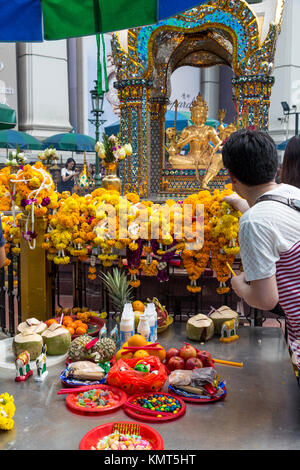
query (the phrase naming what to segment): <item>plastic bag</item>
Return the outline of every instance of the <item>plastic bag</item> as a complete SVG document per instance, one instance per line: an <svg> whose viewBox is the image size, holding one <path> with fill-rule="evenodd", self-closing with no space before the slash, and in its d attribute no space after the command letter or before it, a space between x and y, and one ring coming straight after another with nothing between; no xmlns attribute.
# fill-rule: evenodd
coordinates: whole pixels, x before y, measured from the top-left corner
<svg viewBox="0 0 300 470"><path fill-rule="evenodd" d="M170 385L180 386L181 385L190 385L191 383L192 370L175 370L173 371L172 371L168 379Z"/></svg>
<svg viewBox="0 0 300 470"><path fill-rule="evenodd" d="M213 384L213 383L217 377L217 373L215 369L212 367L208 367L204 368L194 369L192 372L191 381L191 385L194 387L201 387L206 384Z"/></svg>
<svg viewBox="0 0 300 470"><path fill-rule="evenodd" d="M160 390L163 386L167 379L167 373L165 367L161 362L159 358L152 356L141 359L136 358L132 359L119 359L114 366L109 370L107 378L107 384L118 387L130 395L141 392L155 392ZM150 372L140 372L133 369L139 363L140 363L150 366Z"/></svg>

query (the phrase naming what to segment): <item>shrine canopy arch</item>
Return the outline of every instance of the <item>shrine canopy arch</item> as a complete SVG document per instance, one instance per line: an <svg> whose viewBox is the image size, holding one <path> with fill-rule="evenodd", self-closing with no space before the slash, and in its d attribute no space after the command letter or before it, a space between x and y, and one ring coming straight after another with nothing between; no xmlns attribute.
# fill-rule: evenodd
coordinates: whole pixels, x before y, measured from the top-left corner
<svg viewBox="0 0 300 470"><path fill-rule="evenodd" d="M137 158L133 165L141 169L140 175L135 171L133 188L138 188L141 184L141 175L147 175L149 183L151 178L151 193L156 192L161 182L162 157L164 144L164 117L170 94L170 78L173 71L184 65L203 67L224 64L230 66L234 72L233 87L233 95L240 125L253 125L262 129L267 129L271 89L274 80L271 74L273 70L276 42L281 26L284 0L277 0L276 21L270 24L268 33L262 43L260 35L258 17L245 0L215 0L153 25L128 30L125 45L121 40L121 35L117 34L113 35L112 46L118 81L115 85L119 91L121 114L121 133L126 139L135 138L135 130L131 123L136 123L138 129ZM131 167L125 171L127 181L131 180L134 172ZM244 109L247 113L247 124L244 118Z"/></svg>
<svg viewBox="0 0 300 470"><path fill-rule="evenodd" d="M167 64L174 51L187 41L196 42L190 37L197 37L209 32L216 35L216 42L231 54L231 65L235 74L240 75L248 72L247 60L255 50L259 49L259 28L255 14L244 1L238 2L229 2L226 9L222 9L227 2L220 0L209 5L194 8L185 13L156 24L131 31L128 35L128 58L141 65L135 74L144 78L152 78L157 66ZM252 63L251 73L257 73L259 67L254 68ZM164 61L159 58L164 55ZM160 50L156 49L159 44Z"/></svg>

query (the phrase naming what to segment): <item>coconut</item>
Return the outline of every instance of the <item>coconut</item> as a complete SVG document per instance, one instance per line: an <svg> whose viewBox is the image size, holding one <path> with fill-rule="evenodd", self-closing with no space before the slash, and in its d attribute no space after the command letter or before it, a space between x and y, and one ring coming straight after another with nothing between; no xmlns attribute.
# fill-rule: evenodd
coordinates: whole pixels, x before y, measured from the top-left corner
<svg viewBox="0 0 300 470"><path fill-rule="evenodd" d="M20 323L17 328L17 333L23 333L26 331L31 332L29 333L41 334L47 329L47 325L43 322L34 318L29 318L24 322Z"/></svg>
<svg viewBox="0 0 300 470"><path fill-rule="evenodd" d="M187 321L186 326L186 333L188 338L195 341L200 341L200 342L209 340L214 334L214 326L213 322L210 318L203 314L199 314L192 317Z"/></svg>
<svg viewBox="0 0 300 470"><path fill-rule="evenodd" d="M239 317L238 313L234 311L227 306L222 306L211 314L210 317L212 320L214 324L215 333L218 335L221 335L221 331L223 323L227 321L235 319L235 320L239 321Z"/></svg>
<svg viewBox="0 0 300 470"><path fill-rule="evenodd" d="M13 339L13 351L16 357L20 354L26 350L30 353L30 360L34 360L41 354L43 345L43 340L41 335L27 331L16 335Z"/></svg>
<svg viewBox="0 0 300 470"><path fill-rule="evenodd" d="M43 340L47 347L47 355L62 355L68 352L71 342L71 335L69 331L65 328L59 324L53 323L42 335Z"/></svg>

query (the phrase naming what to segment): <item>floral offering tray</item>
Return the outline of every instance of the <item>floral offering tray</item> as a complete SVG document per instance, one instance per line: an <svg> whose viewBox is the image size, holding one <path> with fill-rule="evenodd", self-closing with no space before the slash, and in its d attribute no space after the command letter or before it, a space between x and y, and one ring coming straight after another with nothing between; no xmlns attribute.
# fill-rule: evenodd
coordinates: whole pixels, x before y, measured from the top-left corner
<svg viewBox="0 0 300 470"><path fill-rule="evenodd" d="M187 392L177 387L169 385L169 390L177 396L180 396L182 400L192 403L210 403L218 401L224 399L227 393L226 387L224 382L220 381L218 385L218 394L213 396L209 396L197 395L190 393Z"/></svg>

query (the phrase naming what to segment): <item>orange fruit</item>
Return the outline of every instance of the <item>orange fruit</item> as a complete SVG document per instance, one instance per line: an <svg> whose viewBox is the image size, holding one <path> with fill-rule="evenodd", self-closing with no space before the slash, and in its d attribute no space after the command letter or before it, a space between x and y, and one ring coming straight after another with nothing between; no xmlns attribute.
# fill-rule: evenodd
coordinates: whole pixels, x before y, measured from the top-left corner
<svg viewBox="0 0 300 470"><path fill-rule="evenodd" d="M163 349L159 351L158 354L159 357L162 363L164 361L166 357L166 353L165 349Z"/></svg>
<svg viewBox="0 0 300 470"><path fill-rule="evenodd" d="M73 320L71 316L69 315L65 315L63 318L63 322L70 321L74 322L73 321Z"/></svg>
<svg viewBox="0 0 300 470"><path fill-rule="evenodd" d="M81 326L82 326L83 322L81 320L77 320L72 324L74 324L74 328L76 329Z"/></svg>
<svg viewBox="0 0 300 470"><path fill-rule="evenodd" d="M46 323L48 327L52 324L54 323L58 323L57 320L53 319L50 319L46 321Z"/></svg>
<svg viewBox="0 0 300 470"><path fill-rule="evenodd" d="M75 332L74 328L70 327L67 327L67 330L71 333L69 334L74 335L75 333Z"/></svg>
<svg viewBox="0 0 300 470"><path fill-rule="evenodd" d="M72 320L70 320L66 319L68 320L63 320L63 325L66 326L71 326L73 324Z"/></svg>
<svg viewBox="0 0 300 470"><path fill-rule="evenodd" d="M161 345L160 344L158 345L157 346L162 348L162 349L155 351L156 350L152 350L150 351L149 349L149 353L153 356L155 356L157 357L162 361L164 360L166 356L166 352L165 349L163 349Z"/></svg>
<svg viewBox="0 0 300 470"><path fill-rule="evenodd" d="M123 355L121 355L122 360L123 359L131 359L133 358L133 354L130 352L127 353Z"/></svg>
<svg viewBox="0 0 300 470"><path fill-rule="evenodd" d="M138 350L134 353L133 357L136 358L142 358L149 357L149 353L143 350Z"/></svg>
<svg viewBox="0 0 300 470"><path fill-rule="evenodd" d="M115 360L117 361L123 357L122 355L123 349L120 349L115 355Z"/></svg>
<svg viewBox="0 0 300 470"><path fill-rule="evenodd" d="M86 332L88 329L88 325L86 323L82 323L82 325L80 327L85 329Z"/></svg>
<svg viewBox="0 0 300 470"><path fill-rule="evenodd" d="M143 336L139 334L134 334L128 341L128 346L133 347L142 347L147 345L147 341L144 336Z"/></svg>
<svg viewBox="0 0 300 470"><path fill-rule="evenodd" d="M76 333L78 335L86 334L84 333L86 332L85 328L84 328L80 326L78 328L77 326Z"/></svg>
<svg viewBox="0 0 300 470"><path fill-rule="evenodd" d="M127 347L128 347L128 342L125 342L122 346L122 348Z"/></svg>
<svg viewBox="0 0 300 470"><path fill-rule="evenodd" d="M145 304L144 306L143 302L139 301L135 301L132 303L132 307L134 311L138 311L143 312L145 311Z"/></svg>

